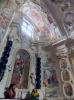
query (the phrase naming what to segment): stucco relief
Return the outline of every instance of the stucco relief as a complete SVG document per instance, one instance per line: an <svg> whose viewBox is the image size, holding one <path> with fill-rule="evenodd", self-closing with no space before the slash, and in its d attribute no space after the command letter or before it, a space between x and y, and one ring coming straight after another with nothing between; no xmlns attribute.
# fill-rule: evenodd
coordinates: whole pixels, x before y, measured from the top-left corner
<svg viewBox="0 0 74 100"><path fill-rule="evenodd" d="M4 35L5 35L6 29L8 25L9 21L5 16L1 14L0 17L0 43L1 41L2 40Z"/></svg>
<svg viewBox="0 0 74 100"><path fill-rule="evenodd" d="M64 19L64 24L66 28L69 33L68 32L69 36L74 36L73 33L74 35L74 10L67 12Z"/></svg>

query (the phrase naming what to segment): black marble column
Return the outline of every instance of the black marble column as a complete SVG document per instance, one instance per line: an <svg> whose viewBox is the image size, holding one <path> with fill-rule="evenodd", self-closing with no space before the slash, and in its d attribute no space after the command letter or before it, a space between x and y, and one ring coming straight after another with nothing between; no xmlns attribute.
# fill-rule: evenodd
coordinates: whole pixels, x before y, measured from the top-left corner
<svg viewBox="0 0 74 100"><path fill-rule="evenodd" d="M6 68L6 64L7 64L10 53L12 45L13 42L11 40L7 39L7 41L6 45L2 54L2 57L0 59L0 81L1 81L4 75L5 70Z"/></svg>
<svg viewBox="0 0 74 100"><path fill-rule="evenodd" d="M41 58L40 57L36 57L36 89L40 89L41 87Z"/></svg>

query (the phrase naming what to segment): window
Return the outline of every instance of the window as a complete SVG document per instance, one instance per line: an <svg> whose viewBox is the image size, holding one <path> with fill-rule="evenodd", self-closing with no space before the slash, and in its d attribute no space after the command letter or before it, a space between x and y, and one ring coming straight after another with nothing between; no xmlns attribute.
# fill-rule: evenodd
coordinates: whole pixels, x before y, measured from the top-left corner
<svg viewBox="0 0 74 100"><path fill-rule="evenodd" d="M21 28L23 35L28 35L26 36L32 37L33 35L33 28L32 24L25 19L23 17L23 20Z"/></svg>

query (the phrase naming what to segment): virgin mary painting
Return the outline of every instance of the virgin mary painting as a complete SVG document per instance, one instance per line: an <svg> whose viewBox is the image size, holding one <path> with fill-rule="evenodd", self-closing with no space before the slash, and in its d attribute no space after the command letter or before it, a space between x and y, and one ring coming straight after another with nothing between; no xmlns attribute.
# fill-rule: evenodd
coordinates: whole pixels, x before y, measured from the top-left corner
<svg viewBox="0 0 74 100"><path fill-rule="evenodd" d="M19 50L16 55L16 56L19 55L19 57L16 57L15 62L13 73L11 83L12 83L16 84L17 88L27 89L28 87L28 77L29 73L30 61L30 56L28 52L24 50Z"/></svg>

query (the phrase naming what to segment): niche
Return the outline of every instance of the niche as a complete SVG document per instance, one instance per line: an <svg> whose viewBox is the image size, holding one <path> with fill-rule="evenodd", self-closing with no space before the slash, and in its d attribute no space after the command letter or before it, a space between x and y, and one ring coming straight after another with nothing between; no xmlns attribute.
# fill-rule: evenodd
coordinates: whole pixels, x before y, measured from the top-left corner
<svg viewBox="0 0 74 100"><path fill-rule="evenodd" d="M16 54L14 68L12 77L11 82L12 83L16 84L17 88L22 89L28 89L28 81L29 75L30 61L30 57L29 53L25 50L21 49L22 50L19 50Z"/></svg>

